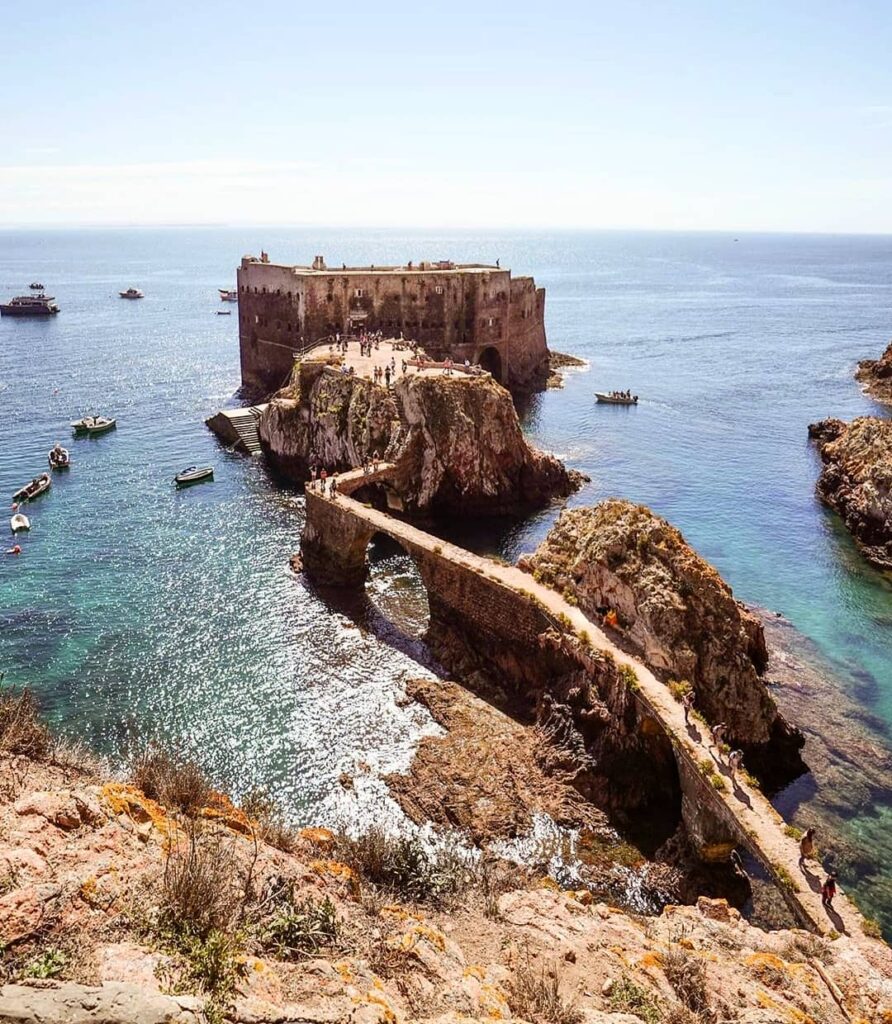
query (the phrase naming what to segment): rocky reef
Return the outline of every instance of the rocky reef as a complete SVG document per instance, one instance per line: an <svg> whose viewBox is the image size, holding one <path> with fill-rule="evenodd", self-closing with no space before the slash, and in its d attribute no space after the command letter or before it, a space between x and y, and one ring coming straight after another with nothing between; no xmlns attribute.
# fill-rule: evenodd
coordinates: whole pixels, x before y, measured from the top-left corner
<svg viewBox="0 0 892 1024"><path fill-rule="evenodd" d="M867 560L880 569L892 570L892 422L875 417L859 417L848 424L838 419L829 419L809 425L809 436L816 441L823 465L816 491L823 502L838 512Z"/></svg>
<svg viewBox="0 0 892 1024"><path fill-rule="evenodd" d="M609 500L593 508L565 510L541 546L522 563L541 581L569 597L591 618L598 619L599 609L612 608L619 618L619 636L634 648L658 676L693 688L696 708L711 723L726 723L726 742L745 751L747 767L773 790L806 770L800 755L804 737L780 715L762 677L768 661L762 625L735 597L720 575L688 545L680 532L649 509L624 500Z"/></svg>
<svg viewBox="0 0 892 1024"><path fill-rule="evenodd" d="M860 361L855 376L860 381L864 383L866 392L878 401L892 403L892 343L890 343L878 360L869 359Z"/></svg>
<svg viewBox="0 0 892 1024"><path fill-rule="evenodd" d="M406 512L428 516L452 512L511 513L542 506L553 498L569 495L585 478L569 470L556 458L535 450L524 438L510 394L490 377L404 375L390 390L360 377L343 374L323 361L306 361L297 366L293 383L270 402L258 425L262 445L273 464L292 479L304 482L314 459L331 472L354 468L378 454L396 465L391 488Z"/></svg>

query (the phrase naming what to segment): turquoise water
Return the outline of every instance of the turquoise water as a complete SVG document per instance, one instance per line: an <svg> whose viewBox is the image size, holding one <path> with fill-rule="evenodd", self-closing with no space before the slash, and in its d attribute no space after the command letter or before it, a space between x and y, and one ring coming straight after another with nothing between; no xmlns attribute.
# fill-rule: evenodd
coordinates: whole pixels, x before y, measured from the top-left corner
<svg viewBox="0 0 892 1024"><path fill-rule="evenodd" d="M34 684L54 721L109 751L135 732L184 739L217 778L238 791L264 784L305 822L328 817L344 808L337 776L404 765L426 716L398 701L400 681L421 671L424 597L410 563L397 552L380 552L366 596L334 609L287 571L302 523L301 498L271 478L260 461L226 453L203 426L203 417L230 403L238 382L237 317L216 316L218 287L231 285L241 253L266 248L274 260L304 262L323 252L331 261L384 262L432 257L500 261L546 286L549 343L590 360L588 372L569 374L565 389L535 397L524 419L532 437L593 477L574 503L620 494L648 504L677 524L748 602L780 610L821 650L862 706L892 724L892 592L888 582L866 567L838 522L813 499L818 463L805 434L810 421L879 411L851 379L856 360L882 351L892 327L892 238L618 234L441 235L209 229L0 232L0 295L13 295L38 278L56 295L63 313L49 322L0 320L0 494L9 494L45 466L48 447L68 438L67 423L90 408L118 416L116 433L70 444L75 464L29 511L34 524L20 557L0 557L0 667L10 680ZM511 557L536 545L556 513L550 511L507 530L482 528L476 540ZM215 483L176 493L170 480L185 464L214 464ZM598 407L592 391L627 387L643 396L637 409ZM145 290L145 300L125 303L116 293L131 284ZM885 829L867 829L880 858Z"/></svg>

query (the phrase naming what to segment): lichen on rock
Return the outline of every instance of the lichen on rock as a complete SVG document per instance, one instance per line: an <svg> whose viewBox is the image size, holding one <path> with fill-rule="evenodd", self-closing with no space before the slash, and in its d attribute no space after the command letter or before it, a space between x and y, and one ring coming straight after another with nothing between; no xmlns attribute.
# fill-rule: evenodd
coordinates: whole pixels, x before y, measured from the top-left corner
<svg viewBox="0 0 892 1024"><path fill-rule="evenodd" d="M647 508L625 500L611 499L595 507L565 510L539 549L523 562L538 579L575 600L588 616L597 620L600 609L611 608L617 613L623 636L661 678L688 681L695 692L695 706L710 722L727 724L726 742L745 750L748 766L773 788L805 770L799 754L803 741L801 734L782 718L762 678L768 658L761 622L737 600L718 572L692 549L679 531Z"/></svg>

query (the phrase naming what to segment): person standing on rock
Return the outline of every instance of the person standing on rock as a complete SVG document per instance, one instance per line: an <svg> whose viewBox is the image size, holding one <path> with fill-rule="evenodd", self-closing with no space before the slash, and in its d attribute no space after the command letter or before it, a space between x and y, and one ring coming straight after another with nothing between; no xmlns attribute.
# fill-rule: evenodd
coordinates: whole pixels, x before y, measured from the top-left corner
<svg viewBox="0 0 892 1024"><path fill-rule="evenodd" d="M713 744L719 754L721 754L725 734L727 730L727 725L724 723L719 723L712 727L712 736Z"/></svg>
<svg viewBox="0 0 892 1024"><path fill-rule="evenodd" d="M729 756L728 764L729 770L729 776L733 784L735 780L735 774L742 764L744 755L742 751L738 749L733 751Z"/></svg>
<svg viewBox="0 0 892 1024"><path fill-rule="evenodd" d="M825 907L830 908L833 900L837 892L837 888L836 884L837 878L836 873L832 872L827 875L821 889L822 903Z"/></svg>
<svg viewBox="0 0 892 1024"><path fill-rule="evenodd" d="M319 481L320 486L319 488L323 495L324 495L326 489L327 475L327 470L323 467L320 472Z"/></svg>
<svg viewBox="0 0 892 1024"><path fill-rule="evenodd" d="M800 855L798 863L800 869L804 869L807 860L814 857L815 853L815 843L814 841L815 831L814 827L809 827L800 839Z"/></svg>
<svg viewBox="0 0 892 1024"><path fill-rule="evenodd" d="M693 708L695 698L694 691L691 689L686 692L683 697L682 702L684 713L685 724L690 726L690 713Z"/></svg>

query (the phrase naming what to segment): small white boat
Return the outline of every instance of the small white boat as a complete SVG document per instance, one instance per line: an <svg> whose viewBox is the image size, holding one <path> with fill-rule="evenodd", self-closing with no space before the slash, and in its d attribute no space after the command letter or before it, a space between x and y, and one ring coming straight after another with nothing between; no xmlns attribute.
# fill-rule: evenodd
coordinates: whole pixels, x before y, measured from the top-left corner
<svg viewBox="0 0 892 1024"><path fill-rule="evenodd" d="M234 302L238 302L238 293L237 289L217 289L220 295L221 301Z"/></svg>
<svg viewBox="0 0 892 1024"><path fill-rule="evenodd" d="M596 392L595 395L597 402L606 404L625 405L638 405L638 395L633 395L627 396L619 394L609 393L600 393Z"/></svg>
<svg viewBox="0 0 892 1024"><path fill-rule="evenodd" d="M141 290L131 287L123 291L119 292L120 297L127 299L140 299L144 297L144 294Z"/></svg>
<svg viewBox="0 0 892 1024"><path fill-rule="evenodd" d="M213 467L201 467L191 466L176 475L174 481L178 488L191 486L206 480L213 480Z"/></svg>
<svg viewBox="0 0 892 1024"><path fill-rule="evenodd" d="M30 530L30 521L27 516L21 513L17 513L11 517L10 522L11 529L13 533Z"/></svg>

